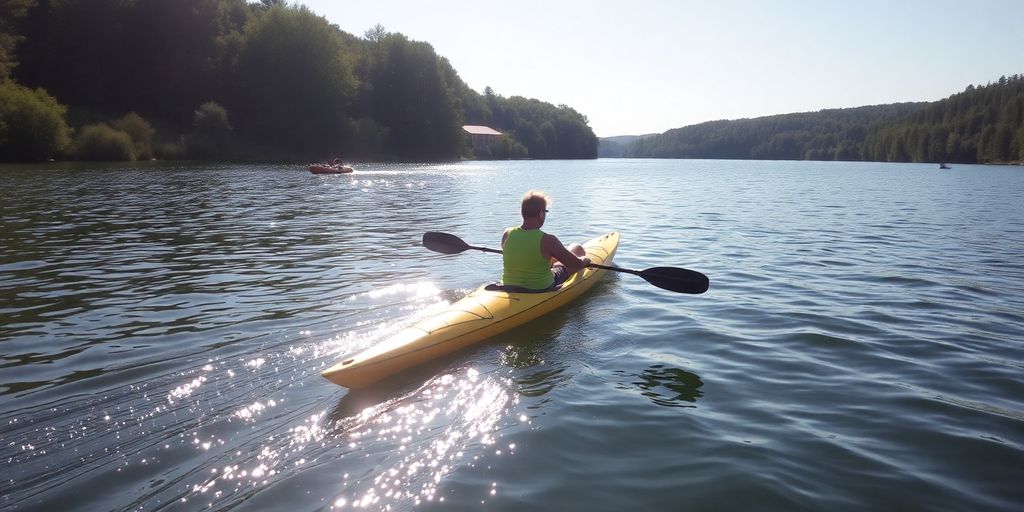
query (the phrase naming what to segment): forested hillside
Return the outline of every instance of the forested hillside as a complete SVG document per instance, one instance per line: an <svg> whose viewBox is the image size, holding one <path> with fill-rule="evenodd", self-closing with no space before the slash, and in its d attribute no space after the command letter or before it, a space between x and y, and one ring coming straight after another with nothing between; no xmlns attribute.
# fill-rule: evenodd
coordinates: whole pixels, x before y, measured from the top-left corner
<svg viewBox="0 0 1024 512"><path fill-rule="evenodd" d="M887 161L990 163L1024 161L1024 76L1015 75L1009 78L1003 76L997 82L980 87L968 86L965 91L928 105L898 122L874 127L866 138L861 159Z"/></svg>
<svg viewBox="0 0 1024 512"><path fill-rule="evenodd" d="M448 160L474 156L462 124L487 124L507 134L483 157L596 158L597 141L585 117L567 106L473 91L431 46L377 26L357 38L303 7L276 0L249 3L244 0L0 0L0 160L190 158L318 159L338 155L349 158L424 161Z"/></svg>
<svg viewBox="0 0 1024 512"><path fill-rule="evenodd" d="M824 110L819 112L777 115L752 119L714 121L667 131L661 135L643 138L632 144L625 152L629 157L739 159L800 159L857 160L870 126L900 120L923 105L911 103L862 107L851 109Z"/></svg>
<svg viewBox="0 0 1024 512"><path fill-rule="evenodd" d="M934 103L907 103L769 116L760 118L709 122L668 131L663 134L639 138L622 148L620 142L602 140L602 153L616 151L627 157L653 158L847 160L910 162L949 162L976 163L1023 161L1024 154L1024 77L1015 75L981 87L970 86L964 91Z"/></svg>

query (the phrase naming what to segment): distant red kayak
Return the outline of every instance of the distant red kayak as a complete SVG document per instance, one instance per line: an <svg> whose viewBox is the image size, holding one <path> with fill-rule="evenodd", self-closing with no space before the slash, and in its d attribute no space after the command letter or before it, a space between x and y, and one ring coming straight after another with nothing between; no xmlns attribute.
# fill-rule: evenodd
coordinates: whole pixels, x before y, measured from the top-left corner
<svg viewBox="0 0 1024 512"><path fill-rule="evenodd" d="M353 168L344 165L336 166L315 164L309 167L310 172L314 174L334 174L351 173L353 172Z"/></svg>

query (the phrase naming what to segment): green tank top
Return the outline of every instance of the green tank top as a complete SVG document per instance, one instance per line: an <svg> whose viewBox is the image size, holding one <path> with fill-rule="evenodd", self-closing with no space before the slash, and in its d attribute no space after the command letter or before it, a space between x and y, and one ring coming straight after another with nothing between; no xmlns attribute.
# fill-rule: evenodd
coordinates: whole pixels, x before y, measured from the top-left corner
<svg viewBox="0 0 1024 512"><path fill-rule="evenodd" d="M544 232L539 229L525 230L517 226L509 230L503 247L503 258L504 268L502 278L503 284L537 290L547 289L553 285L554 281L551 270L551 261L541 256L540 245Z"/></svg>

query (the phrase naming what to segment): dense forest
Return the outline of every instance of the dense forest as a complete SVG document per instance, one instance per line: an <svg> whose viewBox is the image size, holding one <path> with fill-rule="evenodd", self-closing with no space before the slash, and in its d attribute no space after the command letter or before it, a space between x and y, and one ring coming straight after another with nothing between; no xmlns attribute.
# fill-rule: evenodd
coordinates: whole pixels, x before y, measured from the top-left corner
<svg viewBox="0 0 1024 512"><path fill-rule="evenodd" d="M1015 75L984 86L968 86L965 91L936 102L894 104L769 116L760 118L709 122L671 130L662 134L629 138L601 139L600 157L744 159L830 160L909 162L999 163L1024 161L1024 76Z"/></svg>
<svg viewBox="0 0 1024 512"><path fill-rule="evenodd" d="M377 25L359 37L347 33L304 7L277 0L250 3L244 0L0 0L0 161L37 161L51 158L105 160L202 158L219 159L318 159L337 156L354 159L437 161L464 158L596 158L598 141L584 116L567 106L471 90L444 57L438 55L430 44L412 40ZM491 126L506 135L475 152L462 128L465 123Z"/></svg>

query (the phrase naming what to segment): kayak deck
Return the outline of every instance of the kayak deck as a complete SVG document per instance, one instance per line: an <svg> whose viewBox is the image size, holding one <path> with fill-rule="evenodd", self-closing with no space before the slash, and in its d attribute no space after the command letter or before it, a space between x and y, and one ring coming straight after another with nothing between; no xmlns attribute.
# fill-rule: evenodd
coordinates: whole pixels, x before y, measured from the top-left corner
<svg viewBox="0 0 1024 512"><path fill-rule="evenodd" d="M404 370L430 361L516 327L565 305L593 287L607 271L602 269L587 268L569 277L558 289L546 292L520 293L491 289L486 284L440 312L398 332L380 343L342 361L321 373L326 379L350 389L359 389ZM619 233L613 232L587 241L583 246L592 263L609 265L619 243Z"/></svg>

